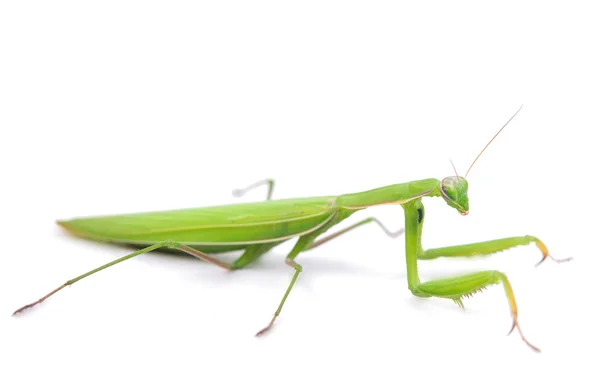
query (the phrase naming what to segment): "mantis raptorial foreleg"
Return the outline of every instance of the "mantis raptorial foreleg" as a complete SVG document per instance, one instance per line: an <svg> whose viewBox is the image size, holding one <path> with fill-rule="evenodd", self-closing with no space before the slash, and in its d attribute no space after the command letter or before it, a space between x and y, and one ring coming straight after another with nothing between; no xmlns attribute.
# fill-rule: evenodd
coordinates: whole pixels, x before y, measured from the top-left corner
<svg viewBox="0 0 600 385"><path fill-rule="evenodd" d="M163 247L179 250L205 261L213 264L225 269L229 270L233 269L232 265L226 262L221 261L214 257L210 256L191 247L180 243L169 240L167 240L142 249L112 261L99 267L89 271L79 276L68 281L51 292L38 300L22 307L16 310L13 315L18 313L26 309L34 306L42 302L52 295L64 288L73 284L87 277L107 268L132 258Z"/></svg>
<svg viewBox="0 0 600 385"><path fill-rule="evenodd" d="M510 329L509 334L516 328L518 330L523 341L534 350L539 352L539 349L527 341L522 332L518 323L518 312L515 297L509 281L505 274L498 271L484 271L450 278L427 281L418 285L412 289L413 294L422 297L429 297L429 296L452 299L463 309L462 297L468 297L482 290L486 287L495 284L502 283L508 300L513 322L512 328Z"/></svg>
<svg viewBox="0 0 600 385"><path fill-rule="evenodd" d="M425 260L434 259L440 257L464 257L483 256L488 255L514 247L527 245L533 243L537 246L542 253L543 257L536 265L541 264L545 259L549 258L559 263L571 260L571 258L562 259L558 259L551 256L545 244L536 237L528 235L513 237L493 240L489 241L438 248L429 249L417 254L418 259Z"/></svg>
<svg viewBox="0 0 600 385"><path fill-rule="evenodd" d="M525 339L518 324L516 300L509 281L505 274L498 271L485 271L461 276L435 280L421 283L418 274L417 259L432 259L443 256L448 257L486 255L518 246L533 243L542 251L543 257L542 261L550 256L547 248L538 238L531 236L515 237L462 245L431 249L423 251L421 243L421 236L425 213L423 205L419 199L402 206L405 212L406 242L406 256L409 288L414 295L421 297L436 297L453 299L460 307L463 307L462 299L480 291L487 286L499 283L503 284L509 304L513 321L511 332L516 328L525 342L536 351L540 351Z"/></svg>
<svg viewBox="0 0 600 385"><path fill-rule="evenodd" d="M499 283L503 284L509 304L513 321L513 325L509 334L516 328L519 332L523 341L534 350L539 352L540 350L525 339L517 321L518 312L515 298L509 281L505 274L498 271L484 271L463 276L429 281L418 285L413 289L413 293L418 296L432 296L452 299L462 308L464 308L461 298L470 296L475 293L480 291L487 286ZM485 256L514 247L535 243L542 253L543 257L536 265L541 264L547 257L557 262L566 262L572 258L556 259L549 254L548 249L543 242L533 236L526 236L506 238L476 243L429 249L417 254L418 259L426 260L441 257L462 257Z"/></svg>

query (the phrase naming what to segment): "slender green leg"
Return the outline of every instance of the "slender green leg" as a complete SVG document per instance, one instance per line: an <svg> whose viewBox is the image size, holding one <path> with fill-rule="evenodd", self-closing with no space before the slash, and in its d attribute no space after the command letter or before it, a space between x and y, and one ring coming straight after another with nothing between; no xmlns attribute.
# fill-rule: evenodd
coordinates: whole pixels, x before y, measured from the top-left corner
<svg viewBox="0 0 600 385"><path fill-rule="evenodd" d="M291 290L295 283L300 272L302 272L302 266L297 263L291 259L286 259L286 264L287 264L295 269L295 272L291 281L287 289L281 302L268 325L255 334L257 338L267 332L274 324L275 321L281 312L283 306Z"/></svg>
<svg viewBox="0 0 600 385"><path fill-rule="evenodd" d="M426 260L441 257L467 257L488 255L494 253L514 247L528 244L535 243L542 253L543 257L535 266L537 266L545 260L549 258L559 263L571 260L571 258L562 259L558 259L551 256L546 245L534 236L526 235L527 236L514 237L499 239L476 243L429 249L424 251L418 255L418 259Z"/></svg>
<svg viewBox="0 0 600 385"><path fill-rule="evenodd" d="M233 189L232 193L234 197L241 197L249 191L266 184L268 186L267 199L265 200L271 200L275 182L273 179L266 179L254 183L244 188L238 189Z"/></svg>
<svg viewBox="0 0 600 385"><path fill-rule="evenodd" d="M286 300L292 289L299 275L302 270L302 266L295 262L293 259L311 243L317 235L315 234L308 234L300 237L292 250L286 258L286 264L287 264L296 270L295 271L291 281L277 309L268 325L259 331L256 335L257 338L271 329L280 313Z"/></svg>
<svg viewBox="0 0 600 385"><path fill-rule="evenodd" d="M232 265L214 258L191 247L180 243L168 240L145 248L132 253L101 266L77 277L68 281L43 297L34 302L17 309L13 314L14 315L22 311L32 307L42 302L60 290L102 270L142 254L164 247L179 250L194 256L202 260L216 265L222 268L229 270L233 269Z"/></svg>
<svg viewBox="0 0 600 385"><path fill-rule="evenodd" d="M293 276L280 303L271 320L267 326L259 331L256 335L258 337L262 335L272 328L276 319L280 314L284 304L288 297L303 267L294 261L298 254L307 249L314 241L317 237L325 232L330 228L340 221L348 217L353 211L349 211L339 210L336 215L332 217L322 224L322 227L311 233L300 236L298 240L286 258L286 264L292 267L295 271Z"/></svg>
<svg viewBox="0 0 600 385"><path fill-rule="evenodd" d="M304 250L309 250L317 247L323 244L344 234L349 231L369 223L374 222L384 231L387 236L391 238L395 238L403 234L404 230L403 228L395 232L388 229L377 219L374 217L369 217L357 223L315 241Z"/></svg>

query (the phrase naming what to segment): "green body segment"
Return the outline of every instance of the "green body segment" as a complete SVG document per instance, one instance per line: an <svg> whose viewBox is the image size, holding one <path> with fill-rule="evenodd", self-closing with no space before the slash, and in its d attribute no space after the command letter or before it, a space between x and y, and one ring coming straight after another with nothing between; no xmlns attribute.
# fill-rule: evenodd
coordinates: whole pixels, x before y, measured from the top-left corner
<svg viewBox="0 0 600 385"><path fill-rule="evenodd" d="M348 194L337 197L336 204L340 207L351 209L359 209L384 204L403 204L424 196L440 196L440 181L433 178L406 183L387 186L358 193Z"/></svg>

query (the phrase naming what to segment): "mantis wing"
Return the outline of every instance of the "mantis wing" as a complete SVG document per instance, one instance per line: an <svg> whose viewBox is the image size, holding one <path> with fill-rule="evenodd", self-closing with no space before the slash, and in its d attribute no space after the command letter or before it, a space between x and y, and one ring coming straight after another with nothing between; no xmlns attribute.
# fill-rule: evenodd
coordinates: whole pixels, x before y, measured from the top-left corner
<svg viewBox="0 0 600 385"><path fill-rule="evenodd" d="M228 205L167 211L81 218L57 221L57 223L77 236L109 242L129 244L148 245L167 240L171 240L190 245L224 246L222 250L238 249L250 244L282 241L309 232L326 222L335 212L333 204L335 197L318 197L312 198L290 199Z"/></svg>

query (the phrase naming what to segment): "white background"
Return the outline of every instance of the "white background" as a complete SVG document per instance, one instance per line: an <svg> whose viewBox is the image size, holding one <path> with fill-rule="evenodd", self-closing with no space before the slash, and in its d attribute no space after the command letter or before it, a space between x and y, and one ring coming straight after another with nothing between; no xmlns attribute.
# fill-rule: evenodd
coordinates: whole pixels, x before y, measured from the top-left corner
<svg viewBox="0 0 600 385"><path fill-rule="evenodd" d="M319 0L298 2L265 1L171 2L4 2L0 8L1 231L3 243L0 283L1 383L23 383L322 383L326 382L431 383L595 382L599 339L598 292L598 143L600 88L597 8L582 2L498 2L493 6L475 2L368 2ZM124 248L91 243L64 235L53 221L58 218L180 208L230 203L230 190L269 176L277 180L275 198L348 193L411 180L452 175L451 157L461 175L488 140L522 103L523 110L485 153L469 175L471 214L463 218L439 199L426 199L425 247L432 247L529 234L542 238L555 256L575 259L561 266L550 261L534 269L541 253L533 246L521 247L488 258L427 261L420 264L421 280L487 269L503 270L513 282L524 333L543 353L533 354L516 334L506 337L511 321L503 291L497 285L465 302L465 312L448 300L415 298L407 289L403 239L389 240L374 226L367 226L297 258L305 268L272 333L259 340L253 337L274 312L293 272L283 261L293 243L278 246L251 269L228 273L193 259L156 252L129 261L80 282L18 318L10 313L78 274L130 252ZM403 226L402 209L390 206L357 213L347 224L374 214L392 228ZM263 190L248 195L242 201L262 200Z"/></svg>

